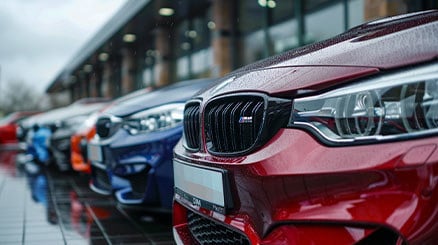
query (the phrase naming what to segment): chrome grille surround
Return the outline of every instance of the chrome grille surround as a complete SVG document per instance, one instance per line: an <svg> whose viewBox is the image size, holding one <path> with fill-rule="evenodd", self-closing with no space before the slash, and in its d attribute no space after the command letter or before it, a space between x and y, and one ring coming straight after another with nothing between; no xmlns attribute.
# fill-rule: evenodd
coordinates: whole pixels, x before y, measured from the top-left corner
<svg viewBox="0 0 438 245"><path fill-rule="evenodd" d="M183 123L184 131L183 135L184 141L184 147L191 151L198 151L200 148L200 141L201 137L200 132L201 125L200 116L200 101L194 100L186 103L184 111L184 116Z"/></svg>
<svg viewBox="0 0 438 245"><path fill-rule="evenodd" d="M237 93L234 94L217 97L209 101L205 106L203 113L203 118L206 148L211 154L221 156L237 156L247 154L256 150L268 141L282 127L286 126L290 117L292 101L288 99L270 97L264 94L258 93Z"/></svg>
<svg viewBox="0 0 438 245"><path fill-rule="evenodd" d="M250 153L256 150L264 144L277 133L280 128L286 127L290 116L292 104L293 100L273 97L260 93L237 93L227 95L219 96L212 99L204 104L199 100L192 100L187 102L184 111L184 125L183 144L186 150L193 152L200 151L205 147L207 151L213 155L222 156L238 156Z"/></svg>

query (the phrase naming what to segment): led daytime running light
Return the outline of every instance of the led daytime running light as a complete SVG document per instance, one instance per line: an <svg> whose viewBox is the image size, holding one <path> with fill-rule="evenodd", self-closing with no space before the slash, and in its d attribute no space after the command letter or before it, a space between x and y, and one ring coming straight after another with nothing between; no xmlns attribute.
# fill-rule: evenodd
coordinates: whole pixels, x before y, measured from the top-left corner
<svg viewBox="0 0 438 245"><path fill-rule="evenodd" d="M315 96L295 99L289 126L307 128L321 136L326 140L333 142L343 142L372 141L425 135L426 134L438 133L438 63L417 68L415 68L401 72L363 81L355 84Z"/></svg>
<svg viewBox="0 0 438 245"><path fill-rule="evenodd" d="M138 113L126 119L123 124L123 128L127 130L130 134L135 135L141 133L147 133L159 131L175 127L182 124L184 105L183 103L178 103L176 104L171 104L162 106L144 111Z"/></svg>

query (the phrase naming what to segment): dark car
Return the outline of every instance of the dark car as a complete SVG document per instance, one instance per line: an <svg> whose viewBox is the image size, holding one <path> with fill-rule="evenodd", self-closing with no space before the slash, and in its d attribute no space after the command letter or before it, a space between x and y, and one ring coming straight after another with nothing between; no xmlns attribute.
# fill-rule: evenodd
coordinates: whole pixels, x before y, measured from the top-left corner
<svg viewBox="0 0 438 245"><path fill-rule="evenodd" d="M152 91L141 96L137 96L111 107L102 115L98 118L96 125L97 136L88 145L88 156L91 161L92 173L91 189L103 194L110 194L114 192L118 201L123 204L141 204L146 207L170 211L173 197L173 175L172 160L173 148L182 135L182 114L186 100L192 96L199 90L211 85L213 79L200 79L181 82Z"/></svg>
<svg viewBox="0 0 438 245"><path fill-rule="evenodd" d="M65 109L65 117L59 119L55 122L57 126L50 138L50 149L53 155L53 159L59 170L64 171L68 171L72 169L72 166L70 161L71 149L71 138L76 132L90 116L91 114L96 113L108 106L110 100L103 98L88 98L77 101Z"/></svg>
<svg viewBox="0 0 438 245"><path fill-rule="evenodd" d="M359 26L331 39L296 49L242 68L226 76L215 86L186 103L184 115L184 138L174 148L175 196L173 212L175 241L179 244L407 244L437 244L438 238L438 11L427 11L378 20Z"/></svg>

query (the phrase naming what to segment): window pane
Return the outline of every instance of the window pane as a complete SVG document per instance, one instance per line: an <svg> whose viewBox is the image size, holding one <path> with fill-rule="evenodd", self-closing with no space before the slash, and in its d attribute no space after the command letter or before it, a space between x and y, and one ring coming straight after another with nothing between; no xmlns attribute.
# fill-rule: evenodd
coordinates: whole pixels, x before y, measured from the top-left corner
<svg viewBox="0 0 438 245"><path fill-rule="evenodd" d="M306 33L305 38L306 42L311 42L324 40L334 36L343 32L344 30L344 13L342 1L336 4L322 8L316 11L306 14L305 19Z"/></svg>

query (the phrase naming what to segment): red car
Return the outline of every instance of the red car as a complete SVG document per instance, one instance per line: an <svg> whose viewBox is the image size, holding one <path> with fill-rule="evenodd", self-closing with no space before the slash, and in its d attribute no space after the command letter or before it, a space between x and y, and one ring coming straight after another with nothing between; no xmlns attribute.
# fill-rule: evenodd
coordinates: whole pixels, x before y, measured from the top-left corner
<svg viewBox="0 0 438 245"><path fill-rule="evenodd" d="M28 117L37 113L38 112L23 111L21 112L14 112L10 114L4 118L0 119L0 146L5 147L17 144L18 143L17 136L17 127L18 127L17 123L22 120Z"/></svg>
<svg viewBox="0 0 438 245"><path fill-rule="evenodd" d="M438 244L438 11L427 11L388 18L367 23L331 39L293 50L242 68L222 78L220 83L186 103L184 115L184 137L174 149L174 176L175 184L173 229L175 241L179 244L400 244Z"/></svg>

